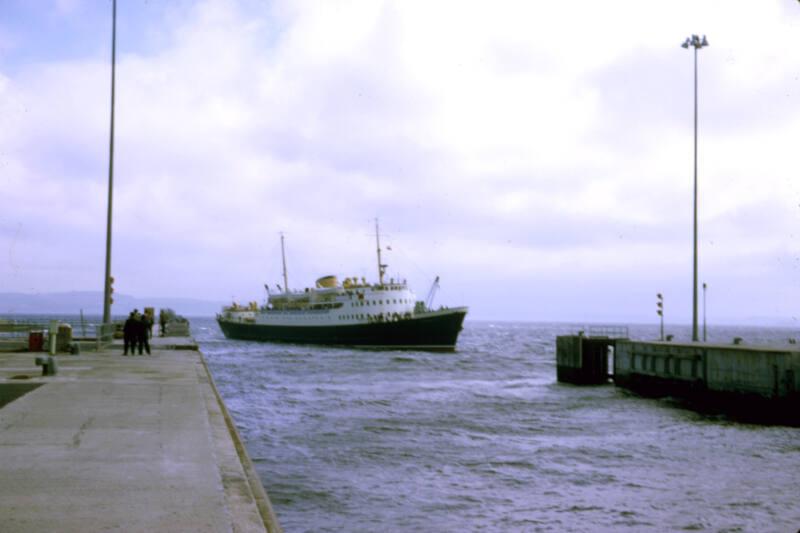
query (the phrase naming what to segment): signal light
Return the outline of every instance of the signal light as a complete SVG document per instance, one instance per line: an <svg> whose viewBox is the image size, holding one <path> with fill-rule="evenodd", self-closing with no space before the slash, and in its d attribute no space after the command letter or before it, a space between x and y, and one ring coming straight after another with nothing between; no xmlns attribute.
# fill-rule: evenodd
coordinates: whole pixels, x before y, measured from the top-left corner
<svg viewBox="0 0 800 533"><path fill-rule="evenodd" d="M662 293L657 293L657 315L661 318L660 323L661 321L660 328L660 338L662 342L664 339L664 335L663 312L663 297Z"/></svg>

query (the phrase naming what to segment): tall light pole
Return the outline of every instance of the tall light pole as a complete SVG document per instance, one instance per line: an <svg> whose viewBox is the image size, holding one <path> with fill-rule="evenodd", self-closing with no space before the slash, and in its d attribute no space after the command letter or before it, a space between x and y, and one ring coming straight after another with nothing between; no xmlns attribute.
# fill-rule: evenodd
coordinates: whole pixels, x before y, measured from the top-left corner
<svg viewBox="0 0 800 533"><path fill-rule="evenodd" d="M697 227L698 223L697 210L698 203L697 196L697 135L698 116L697 93L697 51L703 47L708 46L708 42L705 35L701 38L693 34L690 38L688 36L681 46L686 49L690 47L694 48L694 199L693 252L693 308L692 341L699 341L698 334L698 260Z"/></svg>
<svg viewBox="0 0 800 533"><path fill-rule="evenodd" d="M110 128L109 161L108 194L107 219L106 251L105 262L104 296L103 313L103 324L107 324L111 322L111 246L112 222L113 178L114 144L114 113L115 91L115 45L116 23L116 0L113 0L112 7L112 42L111 97Z"/></svg>

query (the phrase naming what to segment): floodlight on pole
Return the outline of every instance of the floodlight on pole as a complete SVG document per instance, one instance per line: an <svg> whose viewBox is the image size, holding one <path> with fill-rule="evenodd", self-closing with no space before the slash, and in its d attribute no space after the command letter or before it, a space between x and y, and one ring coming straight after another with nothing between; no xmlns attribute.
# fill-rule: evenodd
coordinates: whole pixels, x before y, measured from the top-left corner
<svg viewBox="0 0 800 533"><path fill-rule="evenodd" d="M680 45L687 50L691 46L694 50L694 178L693 241L693 307L692 340L696 342L699 341L698 330L698 227L698 218L697 213L698 209L697 164L698 115L697 82L697 52L699 49L709 45L705 35L701 38L697 35L693 35L689 37Z"/></svg>

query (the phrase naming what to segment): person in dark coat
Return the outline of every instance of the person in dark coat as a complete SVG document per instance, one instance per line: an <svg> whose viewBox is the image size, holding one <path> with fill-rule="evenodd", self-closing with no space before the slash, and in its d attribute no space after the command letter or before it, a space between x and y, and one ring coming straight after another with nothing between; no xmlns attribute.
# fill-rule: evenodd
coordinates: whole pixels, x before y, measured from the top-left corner
<svg viewBox="0 0 800 533"><path fill-rule="evenodd" d="M135 355L136 347L135 333L137 328L136 323L135 311L130 313L129 318L125 321L123 329L124 351L123 355L128 355L129 347L131 351L131 355Z"/></svg>
<svg viewBox="0 0 800 533"><path fill-rule="evenodd" d="M140 315L136 321L135 338L138 349L139 355L143 355L143 350L150 356L151 352L148 337L148 331L146 315Z"/></svg>

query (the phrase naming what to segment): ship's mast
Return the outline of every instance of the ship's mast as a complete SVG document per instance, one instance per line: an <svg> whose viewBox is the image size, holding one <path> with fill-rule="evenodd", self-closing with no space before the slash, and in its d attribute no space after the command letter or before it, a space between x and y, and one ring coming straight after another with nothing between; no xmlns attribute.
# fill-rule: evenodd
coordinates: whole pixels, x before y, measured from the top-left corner
<svg viewBox="0 0 800 533"><path fill-rule="evenodd" d="M283 233L280 234L281 242L282 262L283 270L284 292L289 293L288 281L288 277L286 264L285 253L284 241L284 237Z"/></svg>
<svg viewBox="0 0 800 533"><path fill-rule="evenodd" d="M379 285L383 285L383 278L385 269L389 265L382 264L381 254L381 250L379 236L379 231L378 220L376 217L375 221L376 231L377 257L378 263L379 281Z"/></svg>

